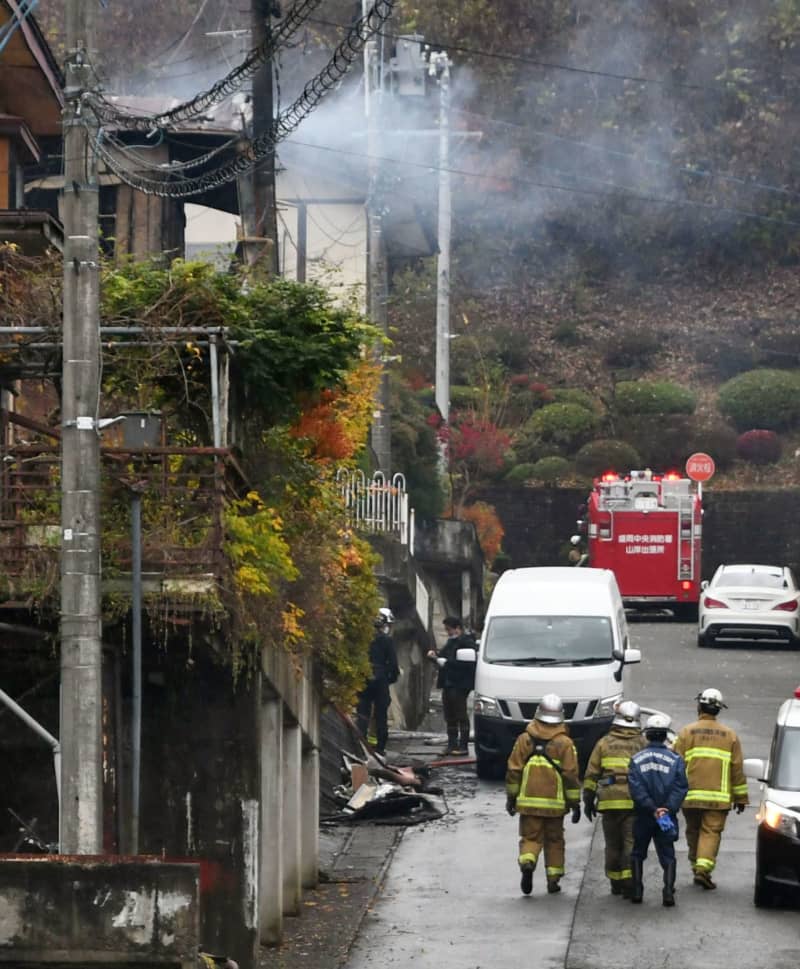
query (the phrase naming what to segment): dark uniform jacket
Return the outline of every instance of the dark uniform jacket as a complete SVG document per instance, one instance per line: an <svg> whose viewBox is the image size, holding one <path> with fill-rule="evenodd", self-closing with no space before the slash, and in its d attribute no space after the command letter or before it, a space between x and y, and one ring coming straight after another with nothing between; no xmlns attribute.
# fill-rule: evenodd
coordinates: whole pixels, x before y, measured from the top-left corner
<svg viewBox="0 0 800 969"><path fill-rule="evenodd" d="M372 680L378 682L394 683L399 677L399 668L396 653L392 639L389 635L379 632L374 637L369 648L369 657L372 668Z"/></svg>
<svg viewBox="0 0 800 969"><path fill-rule="evenodd" d="M688 790L688 782L686 776L684 762L681 756L668 748L662 743L653 742L632 757L630 762L628 780L629 789L636 810L652 815L659 807L666 807L673 816L679 810Z"/></svg>
<svg viewBox="0 0 800 969"><path fill-rule="evenodd" d="M683 807L688 808L730 810L732 804L748 804L748 790L743 768L743 757L740 742L733 729L720 722L711 714L701 713L698 720L682 728L673 747L685 760L690 789Z"/></svg>
<svg viewBox="0 0 800 969"><path fill-rule="evenodd" d="M612 727L609 733L597 742L590 757L584 777L584 790L597 793L597 811L622 810L633 810L633 805L628 786L628 776L629 764L632 755L643 749L646 743L638 727L625 727L618 725Z"/></svg>
<svg viewBox="0 0 800 969"><path fill-rule="evenodd" d="M439 667L436 684L437 688L454 689L460 689L470 692L474 687L476 663L456 660L456 651L461 648L467 648L476 649L475 639L469 633L463 633L458 636L451 636L437 653L438 657L443 658L447 661Z"/></svg>
<svg viewBox="0 0 800 969"><path fill-rule="evenodd" d="M516 797L516 809L519 814L550 817L563 815L580 801L580 787L577 754L565 723L550 724L533 719L518 737L507 763L506 794Z"/></svg>

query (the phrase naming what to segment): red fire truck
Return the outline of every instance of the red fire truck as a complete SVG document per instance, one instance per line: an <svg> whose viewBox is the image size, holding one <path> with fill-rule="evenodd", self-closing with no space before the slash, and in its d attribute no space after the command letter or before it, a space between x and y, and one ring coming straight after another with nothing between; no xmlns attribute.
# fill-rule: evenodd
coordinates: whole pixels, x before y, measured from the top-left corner
<svg viewBox="0 0 800 969"><path fill-rule="evenodd" d="M627 605L643 608L669 607L681 619L696 619L700 588L702 519L702 493L695 482L677 472L658 475L647 470L631 472L624 476L609 471L597 479L587 502L585 520L579 523L588 546L588 564L592 567L609 569L614 572L624 601Z"/></svg>

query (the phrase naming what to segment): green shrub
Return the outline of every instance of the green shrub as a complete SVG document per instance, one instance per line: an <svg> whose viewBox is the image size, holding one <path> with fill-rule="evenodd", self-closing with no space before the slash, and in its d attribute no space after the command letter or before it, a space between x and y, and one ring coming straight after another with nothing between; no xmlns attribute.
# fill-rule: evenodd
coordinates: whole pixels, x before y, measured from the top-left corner
<svg viewBox="0 0 800 969"><path fill-rule="evenodd" d="M557 456L553 456L540 459L534 464L532 470L534 478L549 486L554 486L562 479L569 475L572 470L572 464L567 459Z"/></svg>
<svg viewBox="0 0 800 969"><path fill-rule="evenodd" d="M633 415L618 419L615 424L616 437L627 442L639 453L642 467L648 467L655 471L664 471L674 469L681 466L694 449L690 445L690 437L692 429L692 419L689 415L673 414L662 415L656 414Z"/></svg>
<svg viewBox="0 0 800 969"><path fill-rule="evenodd" d="M565 447L568 451L577 449L591 437L598 425L598 419L595 414L583 407L573 403L552 403L535 412L526 424L524 430L538 438L542 443L552 443Z"/></svg>
<svg viewBox="0 0 800 969"><path fill-rule="evenodd" d="M718 470L724 470L732 465L737 456L737 434L729 425L719 422L693 427L690 431L687 450L690 454L699 451L711 455Z"/></svg>
<svg viewBox="0 0 800 969"><path fill-rule="evenodd" d="M744 373L726 382L719 390L718 400L720 409L741 431L755 427L777 431L795 427L800 421L800 374L796 371L768 369L759 369Z"/></svg>
<svg viewBox="0 0 800 969"><path fill-rule="evenodd" d="M744 460L752 464L763 465L777 462L781 456L782 448L780 440L774 431L756 429L743 433L737 440L737 453Z"/></svg>
<svg viewBox="0 0 800 969"><path fill-rule="evenodd" d="M669 381L658 381L639 380L619 382L616 386L614 404L614 410L617 415L647 415L692 414L695 408L695 397L689 389Z"/></svg>
<svg viewBox="0 0 800 969"><path fill-rule="evenodd" d="M579 474L594 478L607 470L614 470L623 474L632 469L638 469L642 467L641 459L637 451L632 445L625 441L610 439L599 439L588 443L579 450L575 458L575 467Z"/></svg>
<svg viewBox="0 0 800 969"><path fill-rule="evenodd" d="M480 409L483 401L483 392L478 388L472 386L456 385L451 385L450 390L450 405L452 410L466 411Z"/></svg>
<svg viewBox="0 0 800 969"><path fill-rule="evenodd" d="M604 358L607 365L613 368L647 368L652 358L662 347L662 340L654 333L645 329L631 327L616 331L610 338L605 351Z"/></svg>
<svg viewBox="0 0 800 969"><path fill-rule="evenodd" d="M588 393L578 388L554 388L552 391L552 398L554 402L576 404L594 413L598 411L599 407L599 402Z"/></svg>
<svg viewBox="0 0 800 969"><path fill-rule="evenodd" d="M579 346L585 341L580 331L578 322L573 320L559 322L555 327L552 336L554 341L564 346Z"/></svg>
<svg viewBox="0 0 800 969"><path fill-rule="evenodd" d="M505 480L512 483L523 483L534 478L533 470L536 465L531 462L525 462L517 464L509 470L505 476Z"/></svg>

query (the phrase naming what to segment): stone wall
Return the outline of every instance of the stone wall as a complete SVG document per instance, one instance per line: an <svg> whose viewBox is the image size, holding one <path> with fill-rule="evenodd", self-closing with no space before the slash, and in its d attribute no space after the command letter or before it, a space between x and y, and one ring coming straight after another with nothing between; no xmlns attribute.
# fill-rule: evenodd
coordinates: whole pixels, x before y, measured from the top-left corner
<svg viewBox="0 0 800 969"><path fill-rule="evenodd" d="M796 525L800 511L800 491L788 490L736 492L705 489L704 495L702 578L709 578L720 563L759 563L789 565L800 575L800 534ZM484 490L479 497L495 507L505 530L503 552L510 558L509 567L565 565L569 538L575 531L579 507L586 499L588 490L569 488L533 488L498 485Z"/></svg>

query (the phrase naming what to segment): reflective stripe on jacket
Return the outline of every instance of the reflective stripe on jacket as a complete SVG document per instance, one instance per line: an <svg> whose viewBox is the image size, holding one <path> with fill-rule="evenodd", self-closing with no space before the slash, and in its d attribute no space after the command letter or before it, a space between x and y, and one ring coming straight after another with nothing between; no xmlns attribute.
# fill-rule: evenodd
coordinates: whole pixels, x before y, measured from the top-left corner
<svg viewBox="0 0 800 969"><path fill-rule="evenodd" d="M596 743L589 760L584 778L584 790L597 793L597 811L622 810L633 810L633 804L628 787L628 774L630 758L647 744L638 727L612 726L610 732Z"/></svg>
<svg viewBox="0 0 800 969"><path fill-rule="evenodd" d="M580 785L578 775L578 764L576 751L565 724L548 724L534 719L518 737L507 764L506 783L507 794L515 797L517 813L541 816L561 816L580 802ZM536 742L544 744L544 753L535 753Z"/></svg>
<svg viewBox="0 0 800 969"><path fill-rule="evenodd" d="M721 723L711 714L701 713L698 720L682 728L674 744L674 750L684 758L689 782L689 791L684 803L684 808L728 810L735 804L747 804L749 799L746 780L743 769L743 758L740 742L734 730Z"/></svg>

